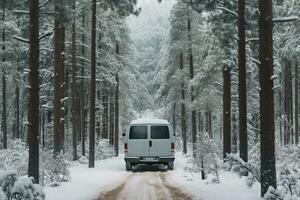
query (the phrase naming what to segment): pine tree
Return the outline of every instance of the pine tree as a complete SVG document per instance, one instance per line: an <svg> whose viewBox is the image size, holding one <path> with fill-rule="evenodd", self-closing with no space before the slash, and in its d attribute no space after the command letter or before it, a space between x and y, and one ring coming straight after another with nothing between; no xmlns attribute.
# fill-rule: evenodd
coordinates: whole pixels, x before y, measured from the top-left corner
<svg viewBox="0 0 300 200"><path fill-rule="evenodd" d="M294 79L295 81L294 85L295 91L294 90L295 96L295 103L294 101L295 105L295 144L298 145L299 143L299 99L298 101L299 95L298 97L299 93L299 83L298 78L299 80L298 64L296 62L295 64L295 75Z"/></svg>
<svg viewBox="0 0 300 200"><path fill-rule="evenodd" d="M28 172L28 176L34 178L34 182L39 183L39 0L30 0L30 43L29 60L30 72L29 77L30 91L29 96L28 119L29 123L28 130L28 135L29 157Z"/></svg>
<svg viewBox="0 0 300 200"><path fill-rule="evenodd" d="M116 75L116 80L115 97L115 130L115 143L114 141L115 156L118 156L119 154L119 121L119 72L117 72ZM116 51L117 57L120 53L120 50L118 42L116 45Z"/></svg>
<svg viewBox="0 0 300 200"><path fill-rule="evenodd" d="M65 44L65 29L64 25L61 20L62 15L60 7L60 2L57 0L55 0L55 9L58 14L55 18L54 31L54 101L54 130L53 128L54 134L54 155L58 155L64 148L64 103L63 101L64 97L65 79L64 81L65 75L65 66L64 61L65 47L64 42Z"/></svg>
<svg viewBox="0 0 300 200"><path fill-rule="evenodd" d="M186 111L185 102L186 104L185 95L185 88L184 79L182 79L181 86L181 127L182 131L183 147L183 153L186 154L187 152L187 137L186 132L187 134L186 125ZM183 53L180 53L180 69L182 73L183 74L184 74Z"/></svg>
<svg viewBox="0 0 300 200"><path fill-rule="evenodd" d="M224 67L223 72L223 158L225 159L227 156L227 154L231 153L231 79L230 70L228 67Z"/></svg>
<svg viewBox="0 0 300 200"><path fill-rule="evenodd" d="M247 91L246 82L246 52L245 45L246 47L245 36L245 0L239 0L238 3L238 55L239 77L238 87L239 95L239 130L240 138L239 136L240 142L240 156L246 163L248 160L248 148L247 125L247 100L246 95Z"/></svg>
<svg viewBox="0 0 300 200"><path fill-rule="evenodd" d="M260 85L261 89L260 94L260 124L261 130L260 134L261 142L261 196L263 197L270 185L271 186L276 189L276 179L275 156L275 144L274 121L274 105L273 82L272 78L273 74L273 33L272 29L273 25L272 20L272 0L259 0L259 10L260 14L259 19L259 43L260 77Z"/></svg>
<svg viewBox="0 0 300 200"><path fill-rule="evenodd" d="M77 1L73 0L73 6L74 16L72 26L72 124L73 144L73 160L77 160L77 142L79 129L78 124L78 119L79 115L78 110L78 103L77 84L76 76L77 74L77 70L76 61L77 63L76 56L76 15L75 17L76 2Z"/></svg>
<svg viewBox="0 0 300 200"><path fill-rule="evenodd" d="M7 149L7 111L6 92L6 62L5 54L3 54L2 57L3 73L2 78L2 109L3 107L2 114L2 122L3 140L3 148L6 149ZM5 44L6 40L5 26L3 26L2 35L2 43L3 41L2 51L4 52L6 48ZM3 0L2 3L2 13L3 23L4 25L6 15L5 11L6 7L6 0Z"/></svg>
<svg viewBox="0 0 300 200"><path fill-rule="evenodd" d="M89 168L94 168L95 164L95 116L96 108L95 110L96 92L96 0L92 0L92 10L91 39L91 80L90 91L91 89L90 96L90 125L89 144Z"/></svg>

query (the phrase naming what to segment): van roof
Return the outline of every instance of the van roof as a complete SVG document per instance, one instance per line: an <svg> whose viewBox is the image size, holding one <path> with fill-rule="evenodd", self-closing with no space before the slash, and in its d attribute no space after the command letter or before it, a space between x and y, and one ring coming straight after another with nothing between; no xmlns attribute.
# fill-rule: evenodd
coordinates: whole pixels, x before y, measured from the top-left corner
<svg viewBox="0 0 300 200"><path fill-rule="evenodd" d="M142 118L138 118L140 119L133 120L130 124L130 125L134 125L149 124L154 124L165 125L169 125L169 122L167 120L159 119L154 119Z"/></svg>

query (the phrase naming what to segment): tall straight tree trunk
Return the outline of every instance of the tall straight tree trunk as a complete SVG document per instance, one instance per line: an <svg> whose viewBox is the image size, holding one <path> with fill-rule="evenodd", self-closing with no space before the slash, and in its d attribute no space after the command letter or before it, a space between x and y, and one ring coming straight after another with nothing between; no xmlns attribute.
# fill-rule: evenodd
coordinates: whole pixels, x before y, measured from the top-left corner
<svg viewBox="0 0 300 200"><path fill-rule="evenodd" d="M16 138L20 138L20 89L19 85L17 85L15 89L15 104L16 114L15 118L16 116L15 123L15 136ZM18 68L18 73L19 71L19 66ZM20 83L16 83L18 84Z"/></svg>
<svg viewBox="0 0 300 200"><path fill-rule="evenodd" d="M205 113L206 117L206 132L208 133L209 137L209 138L213 139L212 128L212 122L211 115L211 111L208 107Z"/></svg>
<svg viewBox="0 0 300 200"><path fill-rule="evenodd" d="M30 0L30 39L29 64L30 68L29 77L30 90L29 95L28 120L29 123L28 128L28 135L29 153L28 172L28 176L34 178L34 183L39 183L39 0Z"/></svg>
<svg viewBox="0 0 300 200"><path fill-rule="evenodd" d="M185 102L186 104L185 95L185 88L184 79L183 77L181 84L181 127L182 131L183 147L183 153L186 154L187 152L187 138L186 134L187 130L186 123L186 111ZM180 53L180 68L183 75L184 78L183 59L183 53Z"/></svg>
<svg viewBox="0 0 300 200"><path fill-rule="evenodd" d="M291 112L292 114L291 107L292 103L291 99L292 93L292 78L291 65L290 61L286 60L285 61L285 135L285 140L284 145L286 145L290 144L291 136Z"/></svg>
<svg viewBox="0 0 300 200"><path fill-rule="evenodd" d="M55 42L54 49L55 47L54 54L54 155L58 155L64 148L64 115L65 117L64 109L64 105L63 101L64 95L64 47L65 33L65 29L63 25L56 19L55 20Z"/></svg>
<svg viewBox="0 0 300 200"><path fill-rule="evenodd" d="M271 186L276 189L276 179L275 156L275 144L274 121L274 103L273 82L272 78L273 74L273 36L272 29L273 25L272 20L272 0L259 0L259 10L260 14L259 19L259 56L261 65L260 68L260 85L261 89L260 94L260 120L261 134L260 132L261 140L261 196L263 197L270 185Z"/></svg>
<svg viewBox="0 0 300 200"><path fill-rule="evenodd" d="M114 137L115 131L114 133L115 124L114 126L115 118L115 111L114 102L115 104L114 95L114 91L113 87L114 89L113 85L110 93L110 101L109 105L110 109L109 107L110 112L109 123L109 139L110 139L109 141L111 146L115 145L114 144Z"/></svg>
<svg viewBox="0 0 300 200"><path fill-rule="evenodd" d="M194 102L194 88L192 84L191 86L191 105L192 129L192 134L193 152L193 157L197 156L196 155L196 141L197 133L196 116L196 111L193 104ZM189 58L190 76L190 80L193 80L194 76L193 56L192 50L192 46L191 29L191 20L189 15L188 18L188 25L187 23L188 28L188 32L189 48Z"/></svg>
<svg viewBox="0 0 300 200"><path fill-rule="evenodd" d="M108 101L108 91L106 83L104 83L103 86L102 104L103 108L102 123L102 138L107 139L108 139L108 131L109 133L108 126L108 118L109 114Z"/></svg>
<svg viewBox="0 0 300 200"><path fill-rule="evenodd" d="M225 159L227 156L227 154L231 153L231 77L230 70L228 67L224 67L223 72L223 158Z"/></svg>
<svg viewBox="0 0 300 200"><path fill-rule="evenodd" d="M202 113L200 110L198 113L198 130L199 132L203 132L203 129L204 125L203 122L204 124L203 119Z"/></svg>
<svg viewBox="0 0 300 200"><path fill-rule="evenodd" d="M299 98L298 100L299 96L298 97L299 93L299 84L298 80L299 76L298 68L298 64L296 62L295 67L295 87L294 85L295 89L294 91L295 95L295 107L294 105L295 109L295 144L298 145L299 143Z"/></svg>
<svg viewBox="0 0 300 200"><path fill-rule="evenodd" d="M115 156L118 156L119 154L119 122L119 74L117 71L116 78L116 83L117 83L115 91L115 140L114 144L115 148ZM116 54L119 55L120 53L119 44L116 44Z"/></svg>
<svg viewBox="0 0 300 200"><path fill-rule="evenodd" d="M91 39L91 79L90 106L90 126L89 145L89 168L94 168L95 158L95 111L96 85L96 0L92 0L92 18Z"/></svg>
<svg viewBox="0 0 300 200"><path fill-rule="evenodd" d="M246 87L246 67L245 44L245 0L238 0L238 38L239 36L238 45L238 59L239 73L238 80L239 108L239 128L240 152L240 156L246 163L248 160L248 149L247 126L247 110Z"/></svg>
<svg viewBox="0 0 300 200"><path fill-rule="evenodd" d="M173 124L173 133L176 134L176 104L174 101L173 106L173 114L172 118Z"/></svg>
<svg viewBox="0 0 300 200"><path fill-rule="evenodd" d="M76 22L76 17L74 13L74 19L72 26L72 132L73 154L73 161L77 160L78 159L77 150L77 142L78 136L77 138L78 132L78 115L79 117L78 108L78 103L77 86L77 82L76 77L77 73L76 58L76 26L75 28ZM75 4L76 4L75 0L73 0L73 9L75 13Z"/></svg>
<svg viewBox="0 0 300 200"><path fill-rule="evenodd" d="M278 99L279 103L278 101L279 107L279 124L280 138L280 142L281 146L283 143L283 139L282 124L282 90L280 90L278 94ZM282 73L280 73L280 85L282 85Z"/></svg>
<svg viewBox="0 0 300 200"><path fill-rule="evenodd" d="M232 133L233 131L232 138L232 153L236 153L238 152L237 145L237 128L236 126L237 122L236 117L234 112L233 111L232 118Z"/></svg>
<svg viewBox="0 0 300 200"><path fill-rule="evenodd" d="M5 26L3 26L2 37L3 46L2 47L3 54L2 58L2 62L3 66L2 65L3 70L2 83L2 89L3 87L2 94L2 108L3 106L2 115L2 122L3 140L3 149L7 149L7 114L6 103L7 105L6 98L6 69L5 64L6 60L5 55L5 48L6 50L5 43L6 39ZM3 25L5 21L6 13L5 15L6 0L3 0L2 4L3 10Z"/></svg>
<svg viewBox="0 0 300 200"><path fill-rule="evenodd" d="M85 156L85 144L86 132L86 128L85 117L86 119L85 110L85 84L84 79L83 77L80 83L81 96L80 103L81 109L80 107L81 113L81 123L80 121L81 127L81 139L82 155ZM82 44L83 44L81 49L82 57L85 57L85 45L84 47L85 41L85 34L83 31L82 38ZM82 59L81 76L84 77L85 75L85 63L84 59ZM85 13L83 13L82 18L82 24L84 30L85 22Z"/></svg>

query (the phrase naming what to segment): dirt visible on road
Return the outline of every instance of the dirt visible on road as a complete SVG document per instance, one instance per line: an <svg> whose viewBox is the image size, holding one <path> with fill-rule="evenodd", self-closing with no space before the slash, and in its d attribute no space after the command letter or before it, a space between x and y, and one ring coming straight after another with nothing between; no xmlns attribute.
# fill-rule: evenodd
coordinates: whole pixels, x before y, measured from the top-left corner
<svg viewBox="0 0 300 200"><path fill-rule="evenodd" d="M182 190L182 189L170 184L166 181L166 177L169 172L143 172L141 173L134 173L125 181L111 190L105 191L101 194L97 200L193 200L192 196Z"/></svg>

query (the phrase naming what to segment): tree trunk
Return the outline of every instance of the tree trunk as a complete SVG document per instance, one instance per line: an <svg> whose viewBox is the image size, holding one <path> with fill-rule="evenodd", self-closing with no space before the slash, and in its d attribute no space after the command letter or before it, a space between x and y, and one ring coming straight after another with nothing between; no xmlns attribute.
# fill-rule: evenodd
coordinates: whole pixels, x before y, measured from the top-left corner
<svg viewBox="0 0 300 200"><path fill-rule="evenodd" d="M56 19L55 20L55 39L54 49L55 47L54 54L54 154L55 156L59 154L64 148L64 115L65 117L64 109L64 105L63 101L64 95L64 47L65 33L65 29L63 25ZM58 8L54 9L58 11Z"/></svg>
<svg viewBox="0 0 300 200"><path fill-rule="evenodd" d="M261 89L260 94L260 107L261 147L261 196L263 197L270 185L271 186L276 189L276 179L275 156L275 145L274 122L274 105L273 82L273 40L272 25L273 27L272 18L272 0L259 0L259 10L260 14L259 19L259 56L261 65L260 68L260 85Z"/></svg>
<svg viewBox="0 0 300 200"><path fill-rule="evenodd" d="M202 113L200 110L198 113L198 131L201 132L203 131L203 122Z"/></svg>
<svg viewBox="0 0 300 200"><path fill-rule="evenodd" d="M236 117L234 112L233 111L232 118L232 133L233 131L232 138L232 153L236 153L238 152L237 145L237 125L236 127L237 122Z"/></svg>
<svg viewBox="0 0 300 200"><path fill-rule="evenodd" d="M85 156L85 147L86 129L86 123L85 118L86 120L85 103L86 103L85 98L85 84L84 79L83 77L80 83L81 96L80 100L81 120L80 125L81 123L81 139L82 155ZM83 31L82 38L82 44L83 44L81 49L82 57L85 57L85 45L84 47L85 41L85 34ZM84 77L85 75L85 61L86 60L82 59L81 76ZM82 24L84 30L85 20L85 13L83 13L82 20Z"/></svg>
<svg viewBox="0 0 300 200"><path fill-rule="evenodd" d="M76 22L76 17L74 13L74 19L72 26L72 131L73 155L73 161L77 160L78 159L77 150L77 142L78 136L77 138L78 132L78 115L79 117L78 108L78 101L77 86L77 82L76 78L77 74L76 57L76 26L75 28ZM75 0L73 0L73 9L75 12Z"/></svg>
<svg viewBox="0 0 300 200"><path fill-rule="evenodd" d="M119 122L119 74L117 71L116 78L116 83L117 83L115 91L115 143L114 141L115 149L115 156L118 156L119 154ZM119 44L117 44L116 47L116 54L119 55L120 53L119 48Z"/></svg>
<svg viewBox="0 0 300 200"><path fill-rule="evenodd" d="M231 153L231 77L230 70L228 67L224 67L223 72L223 158L225 159L227 156L227 154Z"/></svg>
<svg viewBox="0 0 300 200"><path fill-rule="evenodd" d="M296 62L295 67L295 92L294 90L295 96L295 107L294 105L295 109L295 144L298 145L299 143L299 101L298 97L299 93L299 84L298 80L299 76L298 68L298 64Z"/></svg>
<svg viewBox="0 0 300 200"><path fill-rule="evenodd" d="M6 69L5 64L6 60L5 55L5 49L6 51L5 43L6 39L5 26L3 26L2 36L2 40L3 44L2 49L3 54L2 59L3 67L2 86L3 90L2 91L2 103L3 107L2 114L2 122L3 140L3 149L7 149L7 112L6 103L7 105L6 98ZM5 15L6 0L3 0L2 4L3 8L3 25L5 21L6 13Z"/></svg>
<svg viewBox="0 0 300 200"><path fill-rule="evenodd" d="M95 158L95 112L96 84L96 0L92 0L92 20L91 41L91 79L90 108L90 126L89 145L89 168L94 168Z"/></svg>
<svg viewBox="0 0 300 200"><path fill-rule="evenodd" d="M29 123L28 128L28 136L29 152L28 175L29 177L33 177L35 183L39 183L39 0L30 0L30 37L29 64L30 68L29 77L30 90L29 95L28 120Z"/></svg>
<svg viewBox="0 0 300 200"><path fill-rule="evenodd" d="M173 127L173 134L176 134L176 104L174 101L173 106L173 113L172 117Z"/></svg>
<svg viewBox="0 0 300 200"><path fill-rule="evenodd" d="M16 112L15 121L16 119L15 124L15 136L16 138L20 138L20 89L19 85L17 85L15 89L15 102ZM16 83L18 84L20 83Z"/></svg>
<svg viewBox="0 0 300 200"><path fill-rule="evenodd" d="M187 130L186 129L186 117L185 96L185 88L184 79L183 77L181 84L181 127L182 131L183 147L183 153L186 154L187 152L187 141L186 134ZM180 68L183 75L184 78L183 59L183 55L184 54L180 53Z"/></svg>
<svg viewBox="0 0 300 200"><path fill-rule="evenodd" d="M109 107L110 112L109 123L109 141L111 146L115 145L114 144L114 137L115 131L114 133L115 124L114 126L115 118L115 111L114 102L115 104L114 95L114 91L113 87L114 89L113 85L110 93L110 101L109 105L110 109Z"/></svg>
<svg viewBox="0 0 300 200"><path fill-rule="evenodd" d="M280 143L282 146L283 142L283 138L282 125L282 119L283 121L282 116L282 90L279 90L278 94L279 114L279 123L280 139ZM282 85L282 73L280 73L280 85Z"/></svg>
<svg viewBox="0 0 300 200"><path fill-rule="evenodd" d="M248 160L248 149L247 126L247 113L246 82L246 67L245 44L245 0L238 0L238 39L239 37L238 44L238 60L239 72L238 83L239 105L239 129L240 151L240 158L242 158L246 163Z"/></svg>
<svg viewBox="0 0 300 200"><path fill-rule="evenodd" d="M196 142L197 132L196 117L196 113L193 103L194 105L194 88L192 84L191 86L191 114L192 120L192 134L193 152L193 157L197 156L196 155ZM190 80L193 80L194 76L193 56L192 50L192 46L191 29L191 23L190 16L188 16L188 31L189 49L189 58L190 76Z"/></svg>
<svg viewBox="0 0 300 200"><path fill-rule="evenodd" d="M284 145L286 145L290 144L291 136L291 107L292 103L291 100L292 86L291 88L292 82L291 65L290 61L285 60L285 103L285 135Z"/></svg>
<svg viewBox="0 0 300 200"><path fill-rule="evenodd" d="M106 83L104 83L104 85L102 99L103 112L102 119L102 138L107 139L108 139L108 117L109 113L108 102L108 91Z"/></svg>

